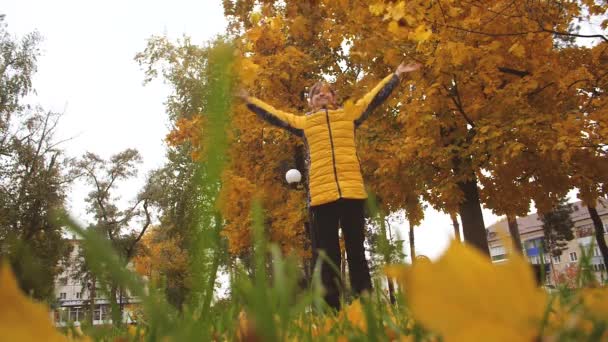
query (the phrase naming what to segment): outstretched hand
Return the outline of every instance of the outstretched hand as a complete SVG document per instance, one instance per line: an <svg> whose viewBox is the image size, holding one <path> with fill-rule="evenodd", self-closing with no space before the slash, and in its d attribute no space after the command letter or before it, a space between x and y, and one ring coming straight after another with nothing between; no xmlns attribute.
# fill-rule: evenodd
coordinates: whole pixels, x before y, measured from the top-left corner
<svg viewBox="0 0 608 342"><path fill-rule="evenodd" d="M421 68L422 64L417 62L409 63L402 62L397 68L395 72L396 76L401 76L402 74L415 71Z"/></svg>

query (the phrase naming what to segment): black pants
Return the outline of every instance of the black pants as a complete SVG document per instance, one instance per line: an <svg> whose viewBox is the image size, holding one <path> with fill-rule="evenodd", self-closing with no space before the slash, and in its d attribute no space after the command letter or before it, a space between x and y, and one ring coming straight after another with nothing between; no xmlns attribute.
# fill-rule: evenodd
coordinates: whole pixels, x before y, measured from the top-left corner
<svg viewBox="0 0 608 342"><path fill-rule="evenodd" d="M341 255L340 250L338 228L341 226L345 242L351 286L356 294L371 290L371 281L369 267L365 256L364 243L364 228L365 224L364 209L365 200L349 199L339 199L338 201L311 207L313 242L313 260L315 264L319 251L323 250L335 267L323 261L321 265L321 272L322 282L326 290L325 300L332 308L339 309L340 305L340 289L343 283L340 274Z"/></svg>

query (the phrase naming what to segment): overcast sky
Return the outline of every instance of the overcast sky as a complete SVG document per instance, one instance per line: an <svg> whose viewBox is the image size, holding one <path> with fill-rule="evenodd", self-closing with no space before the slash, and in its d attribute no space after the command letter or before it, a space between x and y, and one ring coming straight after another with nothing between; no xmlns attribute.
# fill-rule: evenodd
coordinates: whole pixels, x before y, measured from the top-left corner
<svg viewBox="0 0 608 342"><path fill-rule="evenodd" d="M145 48L146 40L153 35L166 35L173 40L185 35L192 37L192 42L202 42L223 31L226 26L220 0L189 1L150 1L134 0L124 1L108 0L100 2L55 0L51 1L11 0L4 2L0 12L5 14L9 32L20 37L37 29L44 38L34 84L37 94L33 101L48 110L64 113L59 126L59 138L75 137L63 146L69 156L80 156L87 150L106 158L127 148L137 148L145 160L138 180L121 185L121 192L128 201L141 185L147 171L162 165L164 161L164 138L168 130L168 121L164 108L164 102L171 89L158 81L143 87L143 74L133 57ZM450 218L429 208L422 226L416 228L416 240L417 252L435 258L445 249L454 234ZM84 200L87 188L80 184L71 189L69 197L71 211L82 223L86 218ZM497 218L485 209L484 214L486 227L495 222ZM407 238L407 226L396 228L403 238Z"/></svg>

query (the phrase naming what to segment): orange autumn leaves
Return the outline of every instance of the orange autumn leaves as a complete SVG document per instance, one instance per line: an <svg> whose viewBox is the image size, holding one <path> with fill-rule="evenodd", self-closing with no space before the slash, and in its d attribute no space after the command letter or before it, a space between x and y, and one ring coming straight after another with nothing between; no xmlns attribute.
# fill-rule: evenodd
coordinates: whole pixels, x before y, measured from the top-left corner
<svg viewBox="0 0 608 342"><path fill-rule="evenodd" d="M424 71L407 79L358 131L358 150L366 183L388 210L405 209L414 222L421 220L421 198L439 210L455 214L463 197L457 183L477 176L482 204L500 214L526 215L532 199L541 210L574 186L585 190L580 193L591 201L607 189L596 185L604 181L608 164L602 156L608 134L606 78L604 72L608 66L608 50L604 42L587 49L567 43L568 26L575 18L585 17L587 9L594 14L605 13L607 5L584 2L559 6L555 3L500 0L480 4L462 1L320 1L314 3L295 1L266 1L258 6L255 1L226 2L225 12L231 32L240 37L237 41L239 55L235 68L240 84L253 95L289 112L302 113L308 110L305 95L307 87L324 76L332 80L342 101L355 100L404 60L416 60L425 63ZM285 227L284 222L304 222L307 214L292 204L287 211L282 203L290 203L293 196L282 181L284 171L295 166L295 151L301 143L289 134L264 123L240 104L235 104L232 115L230 163L225 171L222 211L229 224L231 249L236 254L248 249L247 203L257 196L263 197L269 224L276 237L290 237L303 230L303 226ZM299 249L304 239L279 240L280 244ZM177 128L182 137L190 137L189 123ZM459 160L465 162L456 173L454 163ZM199 137L184 138L200 145Z"/></svg>
<svg viewBox="0 0 608 342"><path fill-rule="evenodd" d="M162 230L155 227L147 232L142 239L142 243L137 254L133 259L136 272L141 275L147 277L148 280L156 284L160 284L163 280L167 282L166 285L171 288L190 287L188 256L187 251L181 247L179 238L164 235Z"/></svg>
<svg viewBox="0 0 608 342"><path fill-rule="evenodd" d="M201 158L203 151L202 136L205 119L204 115L195 115L190 118L179 118L175 124L174 129L170 131L166 138L167 143L172 146L176 146L182 144L187 143L191 144L193 148L191 154L192 160L198 160Z"/></svg>

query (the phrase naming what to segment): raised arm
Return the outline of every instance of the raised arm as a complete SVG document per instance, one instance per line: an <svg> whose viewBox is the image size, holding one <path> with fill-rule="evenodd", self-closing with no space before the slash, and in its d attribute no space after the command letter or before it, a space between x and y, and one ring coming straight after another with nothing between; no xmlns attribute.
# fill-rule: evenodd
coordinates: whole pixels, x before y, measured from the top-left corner
<svg viewBox="0 0 608 342"><path fill-rule="evenodd" d="M386 77L368 93L362 98L355 103L353 117L356 126L361 125L373 111L385 101L399 83L400 78L402 74L418 70L422 65L418 63L414 63L406 64L402 63L395 71Z"/></svg>
<svg viewBox="0 0 608 342"><path fill-rule="evenodd" d="M296 115L279 110L264 102L256 98L248 96L246 93L240 93L238 96L244 100L249 110L250 110L269 123L278 127L285 129L298 136L303 136L303 131L305 123L305 117Z"/></svg>

